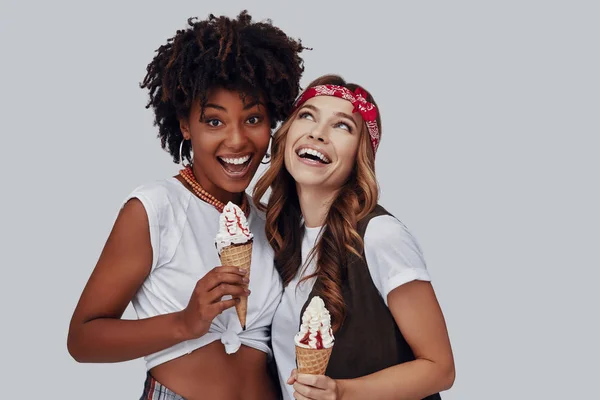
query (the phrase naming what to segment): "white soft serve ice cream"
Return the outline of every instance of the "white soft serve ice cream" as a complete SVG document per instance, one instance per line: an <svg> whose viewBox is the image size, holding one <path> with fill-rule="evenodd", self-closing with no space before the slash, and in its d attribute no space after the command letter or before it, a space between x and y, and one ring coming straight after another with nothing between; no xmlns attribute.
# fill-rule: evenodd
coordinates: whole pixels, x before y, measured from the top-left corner
<svg viewBox="0 0 600 400"><path fill-rule="evenodd" d="M216 236L216 244L219 254L221 253L222 249L233 244L244 244L248 242L253 238L253 234L250 232L246 218L242 210L238 206L231 202L228 202L220 216L220 224L219 231Z"/></svg>
<svg viewBox="0 0 600 400"><path fill-rule="evenodd" d="M331 317L322 299L318 296L313 296L302 317L302 322L300 332L295 337L295 343L298 347L314 349L320 349L333 347L334 339L331 328Z"/></svg>

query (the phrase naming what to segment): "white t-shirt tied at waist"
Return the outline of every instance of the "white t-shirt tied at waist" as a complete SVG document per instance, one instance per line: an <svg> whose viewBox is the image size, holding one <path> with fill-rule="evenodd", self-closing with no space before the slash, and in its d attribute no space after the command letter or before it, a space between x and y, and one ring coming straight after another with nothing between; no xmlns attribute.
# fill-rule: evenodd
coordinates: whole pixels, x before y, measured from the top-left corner
<svg viewBox="0 0 600 400"><path fill-rule="evenodd" d="M196 197L174 177L138 187L125 200L136 198L142 202L148 215L153 258L150 273L132 300L133 305L139 319L181 311L186 307L198 280L215 267L221 265L214 240L219 228L219 211ZM189 353L212 342L220 340L228 354L234 353L243 345L263 351L271 358L270 339L270 328L276 308L282 296L282 283L273 263L273 252L266 239L264 215L253 206L247 222L254 236L249 288L252 292L248 299L248 306L246 330L242 329L234 307L224 311L214 319L207 333L199 338L186 341L145 357L148 370L163 363Z"/></svg>
<svg viewBox="0 0 600 400"><path fill-rule="evenodd" d="M272 352L265 339L270 339L270 331L269 327L248 328L244 332L240 325L236 313L235 318L237 322L228 319L227 324L215 319L207 333L199 338L182 342L164 350L145 357L148 370L163 363L190 353L195 350L220 339L228 355L237 352L243 343L246 346L251 347L266 353L271 357Z"/></svg>

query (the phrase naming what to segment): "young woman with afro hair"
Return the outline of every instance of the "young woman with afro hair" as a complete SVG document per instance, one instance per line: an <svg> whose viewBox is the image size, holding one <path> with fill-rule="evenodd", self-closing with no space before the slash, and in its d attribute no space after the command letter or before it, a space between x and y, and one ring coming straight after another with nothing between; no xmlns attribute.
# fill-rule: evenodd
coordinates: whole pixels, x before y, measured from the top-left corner
<svg viewBox="0 0 600 400"><path fill-rule="evenodd" d="M68 339L68 351L78 362L111 363L145 357L148 372L142 399L275 399L280 395L269 371L272 352L270 345L270 326L282 293L282 282L273 265L274 255L265 236L265 218L244 193L266 153L272 129L289 114L298 93L303 64L300 54L305 48L270 22L255 22L245 10L235 18L209 16L206 20L189 19L187 26L158 48L140 87L149 91L148 107L153 110L162 146L182 168L179 175L140 186L127 197L72 317ZM247 273L235 266L221 265L215 242L221 211L231 201L245 213L253 237L251 267ZM245 327L239 320L235 308L242 298L248 299ZM139 319L125 321L122 316L130 301Z"/></svg>

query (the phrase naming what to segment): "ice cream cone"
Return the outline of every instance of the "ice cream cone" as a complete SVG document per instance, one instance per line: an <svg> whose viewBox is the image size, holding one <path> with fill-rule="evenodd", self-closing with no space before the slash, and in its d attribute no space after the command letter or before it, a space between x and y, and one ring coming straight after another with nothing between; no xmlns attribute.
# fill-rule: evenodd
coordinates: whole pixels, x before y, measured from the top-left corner
<svg viewBox="0 0 600 400"><path fill-rule="evenodd" d="M252 250L252 241L242 244L234 244L223 248L220 255L222 265L230 266L234 266L248 271L246 275L249 279ZM248 297L244 296L240 298L240 302L236 304L236 311L243 329L246 330L246 319L248 303Z"/></svg>
<svg viewBox="0 0 600 400"><path fill-rule="evenodd" d="M298 370L299 373L317 375L324 375L330 358L333 347L320 349L313 349L296 346L296 354Z"/></svg>

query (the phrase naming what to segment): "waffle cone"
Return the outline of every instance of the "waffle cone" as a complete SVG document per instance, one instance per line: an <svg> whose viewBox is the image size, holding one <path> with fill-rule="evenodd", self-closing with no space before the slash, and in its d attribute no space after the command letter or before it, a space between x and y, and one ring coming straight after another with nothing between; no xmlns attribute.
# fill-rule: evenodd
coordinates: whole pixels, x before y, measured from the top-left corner
<svg viewBox="0 0 600 400"><path fill-rule="evenodd" d="M244 244L235 244L223 248L220 255L222 265L231 266L235 266L241 269L247 270L248 272L246 276L249 278L252 250L252 241ZM244 296L240 298L240 302L235 306L237 315L244 330L246 326L246 319L248 303L248 297ZM247 288L249 285L243 285Z"/></svg>
<svg viewBox="0 0 600 400"><path fill-rule="evenodd" d="M298 370L299 373L317 375L324 375L330 358L333 347L322 349L309 349L296 346L296 354Z"/></svg>

